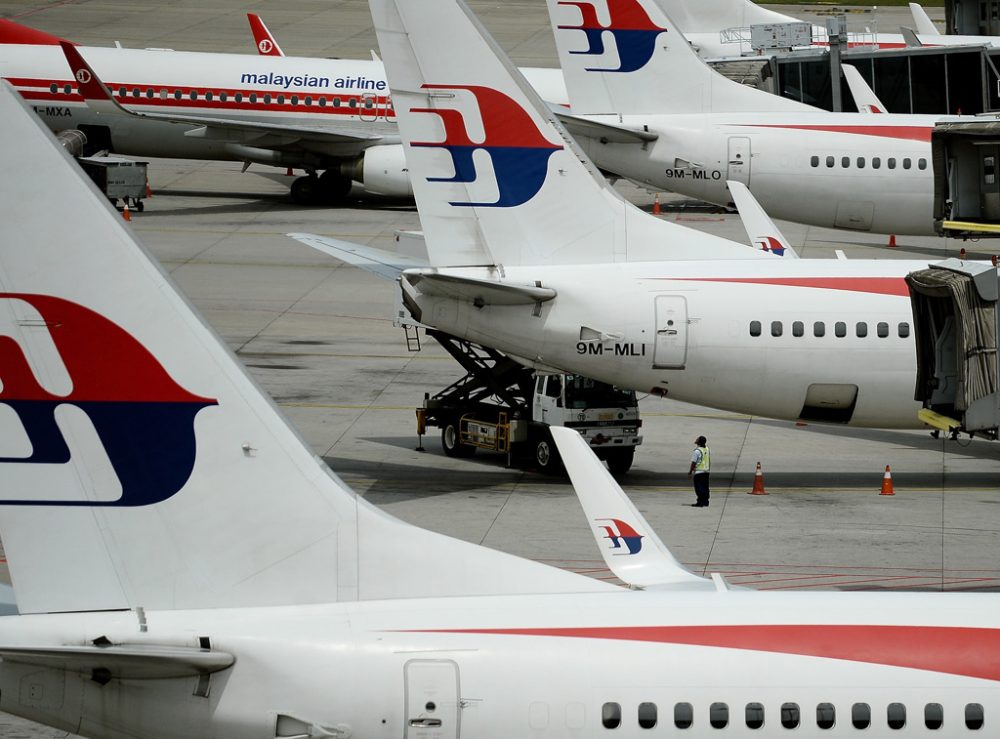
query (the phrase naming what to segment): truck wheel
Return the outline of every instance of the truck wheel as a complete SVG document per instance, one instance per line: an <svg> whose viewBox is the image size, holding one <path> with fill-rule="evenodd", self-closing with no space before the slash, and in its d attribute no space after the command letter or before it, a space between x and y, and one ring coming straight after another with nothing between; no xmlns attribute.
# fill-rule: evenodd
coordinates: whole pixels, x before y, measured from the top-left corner
<svg viewBox="0 0 1000 739"><path fill-rule="evenodd" d="M547 432L535 441L535 461L537 466L540 471L546 474L556 474L561 471L562 467L560 456L550 434Z"/></svg>
<svg viewBox="0 0 1000 739"><path fill-rule="evenodd" d="M617 449L610 451L606 459L610 472L614 475L625 475L630 469L634 460L635 451L634 446L626 449Z"/></svg>
<svg viewBox="0 0 1000 739"><path fill-rule="evenodd" d="M448 422L442 428L442 432L441 437L443 450L447 456L459 458L469 457L473 455L475 451L475 447L461 443L459 429L456 423L452 422Z"/></svg>

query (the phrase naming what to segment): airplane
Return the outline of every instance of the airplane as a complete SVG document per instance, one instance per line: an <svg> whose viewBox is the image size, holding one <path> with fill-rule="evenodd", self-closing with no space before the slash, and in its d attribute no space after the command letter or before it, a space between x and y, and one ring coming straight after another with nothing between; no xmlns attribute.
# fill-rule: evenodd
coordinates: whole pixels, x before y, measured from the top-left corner
<svg viewBox="0 0 1000 739"><path fill-rule="evenodd" d="M400 32L379 34L429 258L424 266L396 262L365 247L317 235L294 235L357 264L369 253L373 267L397 272L402 302L413 321L496 350L540 371L576 373L623 388L754 416L880 428L922 428L925 394L915 401L917 371L913 313L906 276L929 267L927 261L793 259L687 229L651 216L620 198L547 107L505 58L491 55L471 42L443 48L429 23L443 19L443 10L417 23L420 35L408 24L409 47ZM957 399L970 385L957 382L957 371L943 359L932 368L937 375L932 405L944 414L975 398ZM955 356L970 356L963 345Z"/></svg>
<svg viewBox="0 0 1000 739"><path fill-rule="evenodd" d="M53 131L80 130L88 137L88 152L105 150L124 155L239 161L307 171L291 183L291 196L296 202L314 204L342 202L356 181L365 192L393 197L412 197L409 181L380 61L315 59L290 57L93 47L77 47L126 111L96 112L80 94L78 81L71 75L57 37L0 18L0 77L9 80ZM559 105L567 99L559 69L530 68L525 70L547 100Z"/></svg>
<svg viewBox="0 0 1000 739"><path fill-rule="evenodd" d="M887 234L934 235L934 183L930 135L936 123L961 120L959 116L829 113L734 82L713 71L693 52L657 0L608 0L615 21L599 35L590 31L597 0L547 0L571 107L561 118L599 168L653 190L668 190L728 207L733 202L725 181L743 181L771 217L819 226ZM858 104L870 107L873 101L862 99ZM624 26L636 26L643 31L628 31Z"/></svg>
<svg viewBox="0 0 1000 739"><path fill-rule="evenodd" d="M759 592L729 588L721 577L702 578L681 567L640 519L625 520L621 490L573 429L552 430L575 485L610 503L587 524L629 539L636 555L655 547L655 560L626 575L629 589L427 531L392 518L349 489L303 441L127 227L7 84L0 83L5 198L0 202L0 275L0 351L3 357L0 529L21 615L0 617L0 710L93 739L277 739L460 739L600 737L617 728L631 737L653 728L775 736L825 736L830 728L852 726L875 738L945 727L950 735L979 735L1000 712L1000 600L996 594L813 592ZM416 1L373 5L383 42L403 23L419 45L447 26L464 45L480 30L462 5ZM50 199L60 201L65 218L51 218Z"/></svg>

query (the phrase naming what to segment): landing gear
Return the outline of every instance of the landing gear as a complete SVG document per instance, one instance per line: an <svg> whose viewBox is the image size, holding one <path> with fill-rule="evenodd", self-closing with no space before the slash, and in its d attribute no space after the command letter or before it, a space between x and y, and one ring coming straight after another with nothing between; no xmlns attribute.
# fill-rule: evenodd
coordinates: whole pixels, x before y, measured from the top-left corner
<svg viewBox="0 0 1000 739"><path fill-rule="evenodd" d="M318 204L320 193L319 178L314 175L308 175L295 179L291 186L290 192L293 202L304 205L313 205Z"/></svg>
<svg viewBox="0 0 1000 739"><path fill-rule="evenodd" d="M331 170L328 170L318 177L314 173L295 179L291 186L291 195L293 202L304 205L313 205L336 204L344 201L351 190L352 181Z"/></svg>
<svg viewBox="0 0 1000 739"><path fill-rule="evenodd" d="M338 203L346 199L350 192L352 185L351 179L342 176L333 170L326 170L319 178L319 182L324 198L327 203Z"/></svg>

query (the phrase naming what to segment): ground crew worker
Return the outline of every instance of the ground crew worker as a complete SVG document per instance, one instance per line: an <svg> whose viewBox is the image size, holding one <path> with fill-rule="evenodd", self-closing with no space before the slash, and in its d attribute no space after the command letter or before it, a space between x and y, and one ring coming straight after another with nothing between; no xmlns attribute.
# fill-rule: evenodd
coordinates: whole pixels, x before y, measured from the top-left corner
<svg viewBox="0 0 1000 739"><path fill-rule="evenodd" d="M691 507L708 507L710 495L709 483L710 461L710 451L707 447L707 438L699 435L695 441L696 446L692 453L691 462L688 476L693 478L693 483L697 501Z"/></svg>

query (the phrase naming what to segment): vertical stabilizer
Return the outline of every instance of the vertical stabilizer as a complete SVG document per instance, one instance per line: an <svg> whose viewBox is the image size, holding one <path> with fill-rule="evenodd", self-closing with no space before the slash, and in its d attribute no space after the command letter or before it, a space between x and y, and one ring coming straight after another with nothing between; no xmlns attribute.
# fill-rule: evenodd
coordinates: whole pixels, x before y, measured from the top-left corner
<svg viewBox="0 0 1000 739"><path fill-rule="evenodd" d="M0 118L6 126L0 145L4 197L0 206L0 531L21 613L121 609L141 606L153 609L287 605L357 599L595 589L607 586L584 578L428 532L397 521L360 500L307 447L216 336L200 319L114 210L8 85L0 82Z"/></svg>
<svg viewBox="0 0 1000 739"><path fill-rule="evenodd" d="M652 218L618 196L463 3L455 0L370 0L431 263L435 266L607 263L639 259L746 258L753 253L739 245Z"/></svg>
<svg viewBox="0 0 1000 739"><path fill-rule="evenodd" d="M751 0L658 0L660 7L677 25L682 33L717 33L725 29L736 28L746 28L754 24L777 23L801 23L800 19L764 8Z"/></svg>
<svg viewBox="0 0 1000 739"><path fill-rule="evenodd" d="M804 111L816 111L812 107L737 83L715 72L700 59L676 25L661 8L656 0L547 0L558 52L574 114L648 114Z"/></svg>

